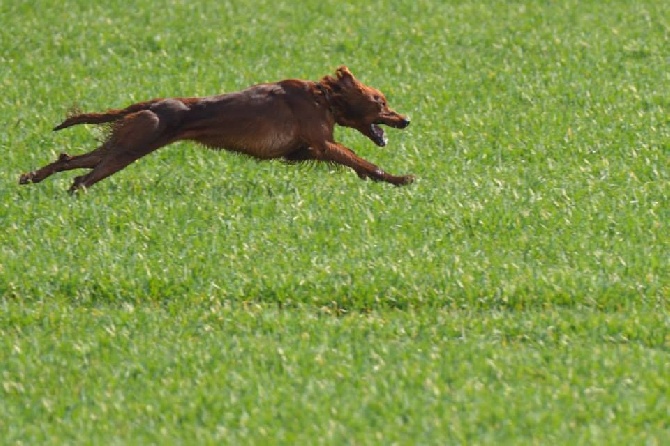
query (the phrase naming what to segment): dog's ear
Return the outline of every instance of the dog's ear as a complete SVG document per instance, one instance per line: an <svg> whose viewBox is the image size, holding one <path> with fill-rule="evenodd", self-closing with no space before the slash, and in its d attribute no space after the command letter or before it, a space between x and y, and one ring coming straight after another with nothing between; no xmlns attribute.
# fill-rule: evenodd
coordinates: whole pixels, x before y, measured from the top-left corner
<svg viewBox="0 0 670 446"><path fill-rule="evenodd" d="M336 70L336 73L338 77L338 78L347 77L352 77L353 79L353 75L350 71L347 66L343 65Z"/></svg>
<svg viewBox="0 0 670 446"><path fill-rule="evenodd" d="M336 70L336 73L338 81L347 86L354 86L356 83L356 79L346 66L343 65Z"/></svg>

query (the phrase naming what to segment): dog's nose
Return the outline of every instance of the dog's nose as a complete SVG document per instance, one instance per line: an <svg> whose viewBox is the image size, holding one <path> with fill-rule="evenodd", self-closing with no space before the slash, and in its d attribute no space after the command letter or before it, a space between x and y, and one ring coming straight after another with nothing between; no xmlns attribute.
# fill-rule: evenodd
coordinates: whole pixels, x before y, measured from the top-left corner
<svg viewBox="0 0 670 446"><path fill-rule="evenodd" d="M404 118L399 124L399 128L406 128L410 123L410 119L408 118Z"/></svg>

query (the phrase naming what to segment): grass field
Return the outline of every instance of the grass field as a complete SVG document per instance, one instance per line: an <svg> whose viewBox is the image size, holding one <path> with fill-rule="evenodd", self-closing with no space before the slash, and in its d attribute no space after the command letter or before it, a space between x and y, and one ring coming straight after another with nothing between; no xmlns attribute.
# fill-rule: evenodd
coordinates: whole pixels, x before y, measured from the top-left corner
<svg viewBox="0 0 670 446"><path fill-rule="evenodd" d="M371 2L301 1L136 1L0 1L0 148L0 444L669 444L670 424L670 4L666 1L381 1ZM55 134L49 130L71 110L98 111L154 97L210 95L289 77L317 79L344 63L363 81L384 91L393 107L413 118L405 131L388 130L389 145L381 150L353 130L338 129L337 139L394 174L414 173L419 181L406 189L362 181L348 170L263 163L182 143L158 152L74 198L66 194L74 173L62 173L36 186L18 186L18 175L52 161L61 150L74 155L92 149L103 135L97 128L82 126Z"/></svg>

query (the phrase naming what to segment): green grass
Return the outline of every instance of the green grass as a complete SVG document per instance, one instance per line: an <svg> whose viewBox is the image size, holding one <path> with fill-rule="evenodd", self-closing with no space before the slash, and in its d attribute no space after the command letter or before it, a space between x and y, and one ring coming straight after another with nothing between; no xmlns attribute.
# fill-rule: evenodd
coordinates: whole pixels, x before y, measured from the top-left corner
<svg viewBox="0 0 670 446"><path fill-rule="evenodd" d="M275 2L102 2L0 2L0 150L0 444L663 444L670 441L670 312L670 70L670 5L665 1L456 2L392 1L350 3L325 1ZM38 185L18 187L18 175L52 161L61 150L74 155L93 148L103 134L85 125L55 134L49 130L73 108L92 112L154 97L216 94L287 77L317 79L346 63L361 80L383 90L394 108L413 117L406 131L389 130L390 145L381 150L352 130L338 129L337 139L394 174L415 173L419 181L406 189L361 181L348 170L263 163L182 143L158 152L74 198L65 194L75 173L62 173Z"/></svg>

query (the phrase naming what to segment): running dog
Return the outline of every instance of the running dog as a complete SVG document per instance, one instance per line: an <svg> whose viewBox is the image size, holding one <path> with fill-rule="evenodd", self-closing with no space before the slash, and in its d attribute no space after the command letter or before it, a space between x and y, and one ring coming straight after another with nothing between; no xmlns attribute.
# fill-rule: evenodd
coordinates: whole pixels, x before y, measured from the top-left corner
<svg viewBox="0 0 670 446"><path fill-rule="evenodd" d="M353 169L360 178L386 182L399 186L411 183L415 178L411 175L394 176L359 156L355 152L334 140L334 124L356 129L381 148L388 142L381 124L402 130L410 124L409 119L390 108L381 92L358 81L346 66L336 69L336 76L325 76L318 82L293 79L255 85L242 91L208 97L156 99L101 113L87 113L70 116L53 130L57 131L78 124L110 124L111 130L105 141L97 148L86 154L73 156L62 153L56 161L37 170L20 175L19 184L38 183L56 172L88 167L91 171L74 179L70 192L87 188L119 171L140 158L162 147L177 141L190 140L215 149L223 149L248 155L261 160L282 159L288 162L320 161L343 165Z"/></svg>

